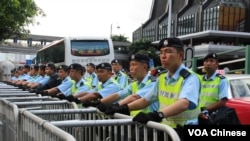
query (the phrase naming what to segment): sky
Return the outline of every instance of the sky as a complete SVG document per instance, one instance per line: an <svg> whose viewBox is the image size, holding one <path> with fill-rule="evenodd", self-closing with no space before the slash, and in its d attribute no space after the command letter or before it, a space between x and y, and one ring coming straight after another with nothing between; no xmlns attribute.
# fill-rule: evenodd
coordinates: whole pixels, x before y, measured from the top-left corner
<svg viewBox="0 0 250 141"><path fill-rule="evenodd" d="M64 36L62 37L71 36L110 36L111 32L111 24L112 26L112 35L122 35L129 38L127 39L132 42L132 33L139 27L148 20L150 13L152 2L152 0L34 0L38 7L42 9L46 15L45 17L37 17L36 20L40 25L32 25L28 27L32 34L44 35L53 36ZM119 26L121 28L116 28Z"/></svg>

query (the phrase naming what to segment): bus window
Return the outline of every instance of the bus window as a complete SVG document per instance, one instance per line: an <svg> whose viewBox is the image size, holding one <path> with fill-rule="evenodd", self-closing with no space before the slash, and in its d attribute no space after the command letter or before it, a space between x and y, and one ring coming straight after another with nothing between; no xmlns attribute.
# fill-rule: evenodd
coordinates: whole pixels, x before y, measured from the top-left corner
<svg viewBox="0 0 250 141"><path fill-rule="evenodd" d="M110 52L108 41L102 40L104 41L96 40L72 40L71 43L71 54L75 56L99 56L108 55Z"/></svg>

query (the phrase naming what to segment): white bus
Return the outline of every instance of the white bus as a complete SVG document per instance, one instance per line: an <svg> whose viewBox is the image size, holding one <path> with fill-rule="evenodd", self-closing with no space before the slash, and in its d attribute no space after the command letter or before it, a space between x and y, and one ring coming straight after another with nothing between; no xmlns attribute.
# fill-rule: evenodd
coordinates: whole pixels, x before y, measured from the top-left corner
<svg viewBox="0 0 250 141"><path fill-rule="evenodd" d="M78 63L85 66L88 63L92 63L96 65L103 62L107 62L110 63L114 58L114 49L113 44L111 38L107 37L65 37L65 38L53 42L39 50L36 57L36 64L45 64L51 62L58 66L58 65L62 64L69 65L73 63Z"/></svg>

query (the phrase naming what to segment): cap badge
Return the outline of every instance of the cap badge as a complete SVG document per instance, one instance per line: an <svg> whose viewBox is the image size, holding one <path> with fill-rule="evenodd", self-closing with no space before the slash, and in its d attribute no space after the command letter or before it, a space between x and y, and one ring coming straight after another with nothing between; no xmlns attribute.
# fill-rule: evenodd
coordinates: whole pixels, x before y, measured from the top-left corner
<svg viewBox="0 0 250 141"><path fill-rule="evenodd" d="M132 55L131 58L132 60L135 59L135 55Z"/></svg>
<svg viewBox="0 0 250 141"><path fill-rule="evenodd" d="M163 45L166 46L168 45L168 40L164 40L164 41Z"/></svg>

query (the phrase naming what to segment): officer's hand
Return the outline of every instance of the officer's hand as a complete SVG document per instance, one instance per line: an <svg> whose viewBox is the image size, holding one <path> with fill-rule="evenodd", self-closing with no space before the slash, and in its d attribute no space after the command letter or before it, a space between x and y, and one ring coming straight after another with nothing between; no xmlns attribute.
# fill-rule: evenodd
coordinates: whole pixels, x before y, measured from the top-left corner
<svg viewBox="0 0 250 141"><path fill-rule="evenodd" d="M126 105L119 106L118 104L114 105L111 105L107 107L104 113L108 115L113 115L115 113L119 113L127 115L130 115L130 113L128 105L124 104Z"/></svg>
<svg viewBox="0 0 250 141"><path fill-rule="evenodd" d="M153 112L147 113L145 113L141 112L134 117L133 120L134 121L135 121L145 124L149 121L161 122L164 117L159 115L163 113L160 113L156 111Z"/></svg>
<svg viewBox="0 0 250 141"><path fill-rule="evenodd" d="M69 95L68 97L67 95L65 99L71 102L73 102L75 98L74 97L73 95Z"/></svg>
<svg viewBox="0 0 250 141"><path fill-rule="evenodd" d="M101 104L101 102L98 98L98 100L91 101L91 105L90 106L96 107Z"/></svg>
<svg viewBox="0 0 250 141"><path fill-rule="evenodd" d="M98 111L105 112L106 109L108 105L104 104L100 102L101 103L97 105L96 108L100 110Z"/></svg>
<svg viewBox="0 0 250 141"><path fill-rule="evenodd" d="M29 92L31 93L35 93L36 91L36 89L30 89Z"/></svg>
<svg viewBox="0 0 250 141"><path fill-rule="evenodd" d="M66 96L62 93L60 93L56 95L58 98L62 100L62 99L66 99Z"/></svg>
<svg viewBox="0 0 250 141"><path fill-rule="evenodd" d="M88 101L82 102L82 106L84 107L88 107L91 106L95 107L100 104L100 100L96 100L92 101Z"/></svg>
<svg viewBox="0 0 250 141"><path fill-rule="evenodd" d="M82 103L83 108L84 107L88 107L91 106L91 101L85 101L83 102Z"/></svg>
<svg viewBox="0 0 250 141"><path fill-rule="evenodd" d="M65 98L66 99L71 102L76 102L74 103L80 104L81 103L80 99L79 101L77 97L76 99L73 95L70 95Z"/></svg>
<svg viewBox="0 0 250 141"><path fill-rule="evenodd" d="M40 92L42 96L49 96L49 95L48 91L42 91Z"/></svg>

